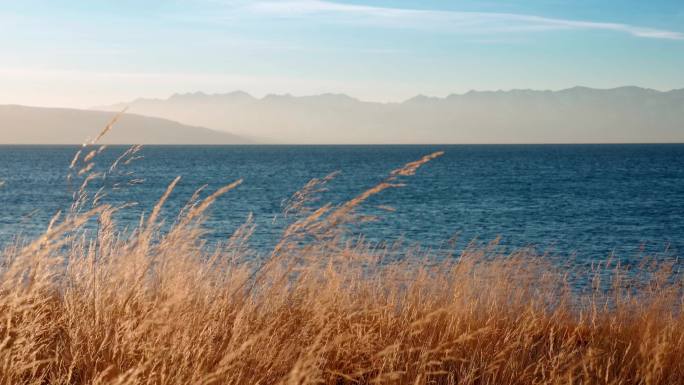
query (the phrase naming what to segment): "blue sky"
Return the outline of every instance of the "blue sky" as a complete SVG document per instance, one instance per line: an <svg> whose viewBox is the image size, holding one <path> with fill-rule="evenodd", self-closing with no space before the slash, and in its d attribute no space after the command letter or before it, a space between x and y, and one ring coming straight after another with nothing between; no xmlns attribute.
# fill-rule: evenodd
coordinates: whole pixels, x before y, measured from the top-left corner
<svg viewBox="0 0 684 385"><path fill-rule="evenodd" d="M419 94L442 96L474 89L487 90L520 88L557 89L580 85L602 88L635 85L665 90L684 87L684 2L680 0L556 0L413 1L407 0L358 1L289 0L275 1L215 0L137 1L127 0L109 1L89 0L75 1L0 0L0 102L53 106L84 107L144 97L164 97L176 92L225 92L241 89L259 96L269 93L311 94L338 91L367 100L398 101Z"/></svg>

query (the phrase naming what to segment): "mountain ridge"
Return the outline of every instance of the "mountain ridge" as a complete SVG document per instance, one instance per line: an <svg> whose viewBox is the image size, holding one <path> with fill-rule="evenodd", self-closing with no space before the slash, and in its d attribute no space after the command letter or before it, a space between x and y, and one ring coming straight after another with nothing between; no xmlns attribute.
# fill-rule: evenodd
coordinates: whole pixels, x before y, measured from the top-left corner
<svg viewBox="0 0 684 385"><path fill-rule="evenodd" d="M268 93L261 97L254 96L248 92L239 89L234 91L214 93L208 93L201 91L174 93L165 98L137 98L129 102L120 102L107 105L99 105L90 107L91 111L103 108L108 110L115 106L124 106L143 101L164 101L179 100L191 98L203 99L216 98L239 97L249 100L258 101L281 98L290 99L303 99L321 97L339 97L363 103L390 105L395 104L404 104L416 99L444 100L453 97L492 94L519 94L534 93L553 94L568 93L580 91L589 92L611 92L627 90L638 90L658 94L684 93L684 87L665 90L660 90L644 87L628 85L608 88L597 88L585 86L576 86L554 90L548 89L514 88L510 89L480 90L473 89L460 93L452 93L442 96L419 94L401 101L389 101L385 102L364 100L344 93L327 92L316 94L294 95L290 93Z"/></svg>
<svg viewBox="0 0 684 385"><path fill-rule="evenodd" d="M367 102L342 94L329 93L317 95L301 96L271 94L258 98L241 91L222 94L188 93L174 95L166 99L139 99L131 103L100 107L107 110L119 110L127 105L132 112L233 133L246 137L263 138L264 143L306 144L517 143L623 143L646 142L684 142L684 89L661 91L633 86L601 89L579 86L556 91L522 89L469 92L438 97L419 95L401 102Z"/></svg>
<svg viewBox="0 0 684 385"><path fill-rule="evenodd" d="M0 144L81 144L95 137L117 113L108 111L84 110L65 108L36 107L11 104L9 105L0 105ZM112 129L102 139L102 144L238 144L249 143L247 139L225 132L221 132L202 127L186 125L167 119L145 116L127 112L122 114Z"/></svg>

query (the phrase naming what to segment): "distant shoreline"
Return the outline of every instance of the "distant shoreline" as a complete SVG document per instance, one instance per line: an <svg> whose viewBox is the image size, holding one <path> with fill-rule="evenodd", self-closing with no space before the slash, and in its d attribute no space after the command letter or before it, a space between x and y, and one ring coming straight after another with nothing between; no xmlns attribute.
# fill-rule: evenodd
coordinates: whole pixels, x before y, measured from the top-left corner
<svg viewBox="0 0 684 385"><path fill-rule="evenodd" d="M165 147L377 147L429 147L448 146L452 147L469 146L549 146L631 146L654 145L684 145L684 142L602 142L592 142L590 143L424 143L411 143L407 144L401 143L379 143L347 144L343 143L339 144L335 143L309 144L305 143L283 144L261 143L229 144L144 144L144 146ZM41 143L0 143L0 147L82 147L82 143L57 144ZM126 146L137 145L137 143L117 143L113 144L97 144L88 146Z"/></svg>

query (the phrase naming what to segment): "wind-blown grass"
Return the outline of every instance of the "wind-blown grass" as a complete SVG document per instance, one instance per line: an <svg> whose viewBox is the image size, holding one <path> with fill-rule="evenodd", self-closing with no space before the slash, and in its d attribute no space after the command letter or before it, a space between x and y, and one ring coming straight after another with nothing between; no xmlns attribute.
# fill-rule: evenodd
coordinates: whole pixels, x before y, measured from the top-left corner
<svg viewBox="0 0 684 385"><path fill-rule="evenodd" d="M391 172L387 179L342 205L312 206L313 198L334 175L313 181L291 199L285 211L293 220L272 252L260 261L245 256L253 226L249 220L225 244L211 249L201 240L207 230L202 225L211 203L239 185L239 180L201 198L199 190L170 227L162 226L160 211L179 180L172 181L158 203L133 231L120 231L113 218L118 209L103 203L103 191L87 187L104 174L95 172L94 160L104 147L75 158L69 174L79 182L73 207L64 215L55 217L42 237L4 250L0 272L0 384L321 384L684 384L684 325L681 278L667 265L644 265L637 281L616 266L609 285L600 284L601 271L590 271L596 290L574 292L564 271L523 251L493 258L485 248L470 248L454 259L422 264L430 256L417 252L402 262L386 263L387 250L345 236L347 225L368 219L357 213L359 204L383 190L398 187L420 167L440 155L436 153ZM136 150L127 152L107 172L136 158Z"/></svg>

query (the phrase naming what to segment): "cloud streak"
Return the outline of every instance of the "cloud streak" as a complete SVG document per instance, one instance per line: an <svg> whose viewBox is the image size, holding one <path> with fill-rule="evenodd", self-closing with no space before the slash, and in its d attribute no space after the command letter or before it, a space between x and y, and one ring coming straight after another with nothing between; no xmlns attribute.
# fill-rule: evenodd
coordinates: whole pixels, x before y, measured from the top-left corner
<svg viewBox="0 0 684 385"><path fill-rule="evenodd" d="M322 0L285 0L281 1L261 1L246 5L245 9L256 14L284 18L299 18L314 17L320 21L350 24L360 24L379 27L417 29L469 34L476 34L565 30L582 30L609 31L628 34L636 37L657 39L684 40L684 33L620 23L601 22L544 17L525 14L486 12L467 12L381 7L340 3Z"/></svg>

